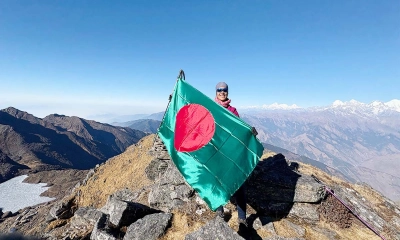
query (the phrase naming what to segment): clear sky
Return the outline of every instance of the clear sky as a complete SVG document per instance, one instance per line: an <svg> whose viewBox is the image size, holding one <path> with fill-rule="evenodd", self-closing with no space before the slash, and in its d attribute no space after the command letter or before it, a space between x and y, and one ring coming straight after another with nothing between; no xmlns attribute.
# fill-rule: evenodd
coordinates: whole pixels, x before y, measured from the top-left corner
<svg viewBox="0 0 400 240"><path fill-rule="evenodd" d="M385 102L400 98L400 0L340 0L330 1L326 0L302 1L295 0L223 1L138 1L63 1L45 0L35 1L1 0L0 5L0 109L12 106L41 117L54 113L85 117L100 114L124 114L151 113L164 110L180 69L185 71L187 81L207 95L213 97L216 83L223 80L229 84L232 105L236 107L277 103L296 104L302 107L328 105L337 100L348 101L352 99L367 103L377 100Z"/></svg>

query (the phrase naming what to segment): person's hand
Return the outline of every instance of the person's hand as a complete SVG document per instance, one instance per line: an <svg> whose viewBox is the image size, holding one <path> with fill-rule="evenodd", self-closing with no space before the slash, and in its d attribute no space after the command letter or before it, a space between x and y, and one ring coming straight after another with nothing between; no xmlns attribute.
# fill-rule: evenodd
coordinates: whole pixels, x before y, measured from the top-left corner
<svg viewBox="0 0 400 240"><path fill-rule="evenodd" d="M258 133L255 128L256 127L252 127L252 132L255 137L256 135L257 137Z"/></svg>

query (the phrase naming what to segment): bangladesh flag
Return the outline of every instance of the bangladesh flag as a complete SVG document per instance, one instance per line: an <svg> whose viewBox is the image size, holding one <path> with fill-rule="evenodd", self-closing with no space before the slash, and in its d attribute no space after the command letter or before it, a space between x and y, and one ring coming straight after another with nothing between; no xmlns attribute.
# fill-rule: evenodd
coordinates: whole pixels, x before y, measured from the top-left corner
<svg viewBox="0 0 400 240"><path fill-rule="evenodd" d="M252 133L252 127L223 107L190 85L180 77L175 87L170 104L169 104L161 124L158 130L158 134L164 143L173 161L182 175L191 187L196 190L209 207L214 211L220 206L226 204L230 198L251 174L263 152L263 146Z"/></svg>

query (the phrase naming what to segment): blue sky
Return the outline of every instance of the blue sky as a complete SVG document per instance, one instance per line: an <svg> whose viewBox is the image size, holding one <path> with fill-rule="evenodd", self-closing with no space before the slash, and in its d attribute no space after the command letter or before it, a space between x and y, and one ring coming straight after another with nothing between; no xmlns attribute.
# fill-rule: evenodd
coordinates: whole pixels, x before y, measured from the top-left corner
<svg viewBox="0 0 400 240"><path fill-rule="evenodd" d="M28 1L2 0L0 4L0 109L12 106L41 117L54 113L85 117L100 114L122 114L151 113L164 110L180 69L185 70L187 81L207 95L213 97L216 83L223 80L229 84L232 103L236 107L276 103L295 104L303 107L327 105L338 99L344 101L353 99L367 103L377 100L385 102L400 97L400 0L379 1L364 0L266 1L51 1Z"/></svg>

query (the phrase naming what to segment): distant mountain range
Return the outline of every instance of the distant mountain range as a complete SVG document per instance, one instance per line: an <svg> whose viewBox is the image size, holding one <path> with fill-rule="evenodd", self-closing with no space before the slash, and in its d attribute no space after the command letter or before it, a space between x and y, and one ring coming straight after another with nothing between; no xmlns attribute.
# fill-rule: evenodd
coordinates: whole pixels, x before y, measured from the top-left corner
<svg viewBox="0 0 400 240"><path fill-rule="evenodd" d="M393 169L400 169L400 100L393 100L387 103L377 102L366 104L352 100L348 102L335 101L331 106L310 108L304 109L300 108L268 109L268 107L243 109L240 114L244 120L256 128L259 133L258 137L263 142L271 144L319 161L339 170L349 177L361 182L365 182L392 199L400 200L400 179L393 173ZM379 170L375 167L379 165Z"/></svg>
<svg viewBox="0 0 400 240"><path fill-rule="evenodd" d="M135 120L126 122L118 123L113 123L113 125L117 126L128 127L133 129L142 131L148 133L156 133L160 125L161 121L152 119L138 119L140 120Z"/></svg>
<svg viewBox="0 0 400 240"><path fill-rule="evenodd" d="M117 127L97 122L76 117L70 117L62 115L53 114L41 119L30 114L11 107L0 111L0 182L27 171L35 172L44 170L72 168L77 169L89 169L113 156L117 155L146 135L144 132L122 127Z"/></svg>

